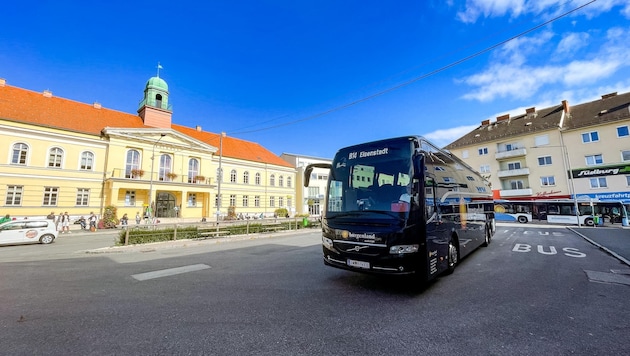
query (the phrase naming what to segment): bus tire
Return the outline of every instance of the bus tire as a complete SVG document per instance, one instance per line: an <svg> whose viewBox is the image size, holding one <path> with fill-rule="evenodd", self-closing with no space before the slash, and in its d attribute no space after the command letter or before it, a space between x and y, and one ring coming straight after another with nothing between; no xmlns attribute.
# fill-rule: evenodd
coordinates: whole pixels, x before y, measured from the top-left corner
<svg viewBox="0 0 630 356"><path fill-rule="evenodd" d="M448 257L447 255L448 261L447 269L445 272L446 275L449 275L453 273L458 263L459 257L458 247L454 244L454 239L451 239L448 246Z"/></svg>
<svg viewBox="0 0 630 356"><path fill-rule="evenodd" d="M490 246L489 245L491 241L491 235L490 230L491 229L487 228L485 230L485 236L484 241L482 245L484 247Z"/></svg>
<svg viewBox="0 0 630 356"><path fill-rule="evenodd" d="M595 225L594 222L595 221L591 218L587 218L586 220L585 218L584 224L587 226L591 226L591 227Z"/></svg>
<svg viewBox="0 0 630 356"><path fill-rule="evenodd" d="M528 221L527 217L525 216L519 216L518 218L518 222L521 223L527 223Z"/></svg>

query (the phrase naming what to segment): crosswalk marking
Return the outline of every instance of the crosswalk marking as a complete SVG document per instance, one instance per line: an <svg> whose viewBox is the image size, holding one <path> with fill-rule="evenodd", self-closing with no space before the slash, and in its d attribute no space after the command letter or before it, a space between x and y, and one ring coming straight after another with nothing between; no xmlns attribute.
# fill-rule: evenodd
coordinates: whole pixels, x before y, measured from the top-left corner
<svg viewBox="0 0 630 356"><path fill-rule="evenodd" d="M131 275L133 278L139 281L143 281L151 279L159 278L169 276L191 272L196 271L212 268L210 266L203 264L197 264L161 270Z"/></svg>

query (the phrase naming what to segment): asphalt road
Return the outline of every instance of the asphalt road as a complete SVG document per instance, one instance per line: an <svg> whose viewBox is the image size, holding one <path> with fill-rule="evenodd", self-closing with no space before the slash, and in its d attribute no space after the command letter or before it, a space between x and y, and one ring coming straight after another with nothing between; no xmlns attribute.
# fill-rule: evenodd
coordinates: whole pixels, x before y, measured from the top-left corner
<svg viewBox="0 0 630 356"><path fill-rule="evenodd" d="M52 259L28 251L54 246L17 246L0 248L0 353L10 355L412 355L433 354L464 355L601 355L620 354L630 349L628 285L604 277L629 273L628 267L567 229L508 226L500 226L490 247L480 249L462 261L453 275L443 277L425 287L409 286L407 280L378 278L323 266L319 233L274 235L270 238L146 247L107 253L68 252L68 259L60 252ZM4 259L16 249L24 249L25 261Z"/></svg>

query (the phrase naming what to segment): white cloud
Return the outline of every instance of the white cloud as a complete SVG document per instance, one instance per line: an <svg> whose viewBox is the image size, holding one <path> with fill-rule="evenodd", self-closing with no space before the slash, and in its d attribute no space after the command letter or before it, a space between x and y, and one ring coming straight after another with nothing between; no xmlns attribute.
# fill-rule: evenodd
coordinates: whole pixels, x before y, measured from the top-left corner
<svg viewBox="0 0 630 356"><path fill-rule="evenodd" d="M588 58L574 60L553 65L546 64L539 66L527 63L530 58L539 58L545 55L542 47L551 35L547 34L528 39L524 38L509 44L499 50L493 58L493 62L482 72L465 78L458 81L474 87L473 90L462 96L466 99L487 102L500 98L526 99L531 97L535 94L544 86L552 84L561 84L567 87L572 87L594 83L599 80L612 77L615 73L625 67L630 66L630 53L627 49L627 38L630 38L630 29L612 28L608 32L599 49L595 48L587 52ZM577 38L583 38L583 34L578 33L574 36L568 33L564 39L571 38L563 44L568 45Z"/></svg>
<svg viewBox="0 0 630 356"><path fill-rule="evenodd" d="M523 11L525 4L525 0L467 0L464 11L458 13L456 18L465 23L474 23L480 17L499 17L510 13L512 17L517 17Z"/></svg>
<svg viewBox="0 0 630 356"><path fill-rule="evenodd" d="M583 47L587 46L590 35L587 33L582 32L580 33L569 33L564 36L558 44L556 51L557 55L571 54Z"/></svg>
<svg viewBox="0 0 630 356"><path fill-rule="evenodd" d="M461 126L448 129L443 129L434 131L423 135L426 138L433 143L440 147L443 147L461 137L478 127L478 125L469 125L467 126Z"/></svg>
<svg viewBox="0 0 630 356"><path fill-rule="evenodd" d="M558 81L559 69L549 66L536 68L518 65L506 65L498 64L492 66L484 72L464 79L464 82L469 85L478 87L479 88L462 96L466 99L471 99L486 102L491 101L497 98L503 98L508 97L522 99L529 98L540 89L540 87L551 82Z"/></svg>
<svg viewBox="0 0 630 356"><path fill-rule="evenodd" d="M474 23L480 18L485 18L502 17L507 15L513 18L523 15L532 14L538 15L544 12L550 12L543 18L549 18L553 17L584 4L563 0L467 0L462 11L457 12L456 18L462 22L467 23ZM584 16L587 18L593 18L603 13L611 11L614 7L621 6L620 13L629 18L630 18L630 0L599 0L588 4L585 7L574 13L574 16Z"/></svg>
<svg viewBox="0 0 630 356"><path fill-rule="evenodd" d="M618 70L621 64L612 58L610 58L601 60L597 59L589 61L574 61L568 64L564 70L563 80L566 85L570 86L595 82L600 79L609 77L613 73Z"/></svg>

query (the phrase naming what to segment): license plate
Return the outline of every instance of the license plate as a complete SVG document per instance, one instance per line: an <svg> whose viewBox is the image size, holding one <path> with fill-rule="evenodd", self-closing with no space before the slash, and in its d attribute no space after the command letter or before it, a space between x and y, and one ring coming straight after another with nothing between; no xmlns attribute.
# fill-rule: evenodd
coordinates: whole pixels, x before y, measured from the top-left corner
<svg viewBox="0 0 630 356"><path fill-rule="evenodd" d="M347 265L353 267L367 269L371 268L369 262L360 261L348 259L347 261Z"/></svg>

